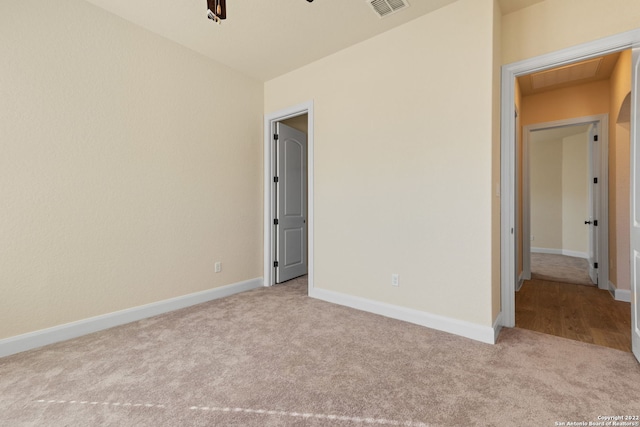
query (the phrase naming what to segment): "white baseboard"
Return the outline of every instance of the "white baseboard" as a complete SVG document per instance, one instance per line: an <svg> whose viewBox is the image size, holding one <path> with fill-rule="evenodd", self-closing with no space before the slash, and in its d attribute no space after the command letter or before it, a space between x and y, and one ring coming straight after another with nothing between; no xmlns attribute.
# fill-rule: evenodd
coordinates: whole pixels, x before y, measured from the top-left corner
<svg viewBox="0 0 640 427"><path fill-rule="evenodd" d="M610 280L608 283L609 291L614 298L615 300L620 301L627 302L631 302L631 292L630 290L626 290L618 289L617 288Z"/></svg>
<svg viewBox="0 0 640 427"><path fill-rule="evenodd" d="M520 291L525 281L524 272L521 272L519 276L516 288L516 292Z"/></svg>
<svg viewBox="0 0 640 427"><path fill-rule="evenodd" d="M589 257L587 253L581 252L562 249L555 249L545 248L531 247L530 250L531 253L538 253L551 254L562 255L579 258L588 259Z"/></svg>
<svg viewBox="0 0 640 427"><path fill-rule="evenodd" d="M58 342L82 336L88 334L184 308L264 286L264 281L261 277L238 283L178 297L94 317L41 330L0 340L0 357L3 357Z"/></svg>
<svg viewBox="0 0 640 427"><path fill-rule="evenodd" d="M399 306L389 304L327 290L315 288L309 288L309 296L314 298L368 312L454 334L489 344L495 344L497 334L496 327L484 326L472 323Z"/></svg>
<svg viewBox="0 0 640 427"><path fill-rule="evenodd" d="M501 311L498 315L493 325L494 335L494 339L493 343L497 343L498 336L502 328L503 324L503 312Z"/></svg>

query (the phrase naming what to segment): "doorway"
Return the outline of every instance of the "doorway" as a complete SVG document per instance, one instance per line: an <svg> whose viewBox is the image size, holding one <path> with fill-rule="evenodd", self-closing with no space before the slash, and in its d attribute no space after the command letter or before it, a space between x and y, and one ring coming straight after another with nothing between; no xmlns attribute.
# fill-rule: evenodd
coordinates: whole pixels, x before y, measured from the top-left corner
<svg viewBox="0 0 640 427"><path fill-rule="evenodd" d="M609 278L608 273L609 246L608 227L609 200L608 195L608 115L597 115L526 126L523 130L522 193L522 273L518 289L524 280L530 280L533 273L536 278L553 279L567 283L590 284L598 285L600 289L608 289Z"/></svg>
<svg viewBox="0 0 640 427"><path fill-rule="evenodd" d="M501 305L500 324L507 327L515 327L515 290L519 277L517 237L519 232L516 228L519 209L517 205L517 185L518 158L514 135L516 135L515 118L516 93L515 80L520 76L563 66L640 46L640 30L636 30L538 57L503 66L502 71L501 119ZM631 175L635 176L640 158L635 154L640 142L640 130L637 125L638 116L638 91L640 52L634 49L632 64L631 107L633 112L631 119ZM628 252L632 260L631 281L632 295L637 295L637 289L640 284L640 261L640 238L633 238L640 233L636 233L635 223L632 219L632 236L631 248ZM631 297L631 321L632 351L640 361L640 324L639 299ZM634 201L640 200L640 194L632 177L630 194L632 201L632 218L640 218L637 214L640 204Z"/></svg>
<svg viewBox="0 0 640 427"><path fill-rule="evenodd" d="M627 302L616 301L608 289L608 268L598 268L601 259L608 259L608 197L599 190L608 188L608 174L601 171L607 164L608 143L607 114L525 126L523 130L523 237L521 241L523 249L523 279L516 295L516 327L630 352L630 308Z"/></svg>
<svg viewBox="0 0 640 427"><path fill-rule="evenodd" d="M313 288L313 244L314 240L313 235L314 214L313 209L313 148L314 144L313 127L313 102L310 101L266 115L264 125L264 286L271 286L283 281L306 273L308 290ZM306 153L300 163L306 163L301 181L306 179L306 184L300 182L299 186L304 186L306 190L306 196L299 201L304 212L297 216L302 225L290 233L291 241L295 241L304 252L295 257L290 257L294 272L288 271L285 275L280 268L279 252L282 253L282 233L278 237L280 222L278 215L279 206L278 193L279 189L277 139L278 128L285 129L291 129L297 135L303 134L306 138ZM301 270L299 261L304 261L305 267ZM304 243L300 242L303 236Z"/></svg>
<svg viewBox="0 0 640 427"><path fill-rule="evenodd" d="M276 284L282 283L306 275L308 267L307 220L308 199L307 194L307 129L308 115L304 114L292 118L276 122L273 143L275 148L274 183L274 192L275 206L273 230L276 260L274 264Z"/></svg>

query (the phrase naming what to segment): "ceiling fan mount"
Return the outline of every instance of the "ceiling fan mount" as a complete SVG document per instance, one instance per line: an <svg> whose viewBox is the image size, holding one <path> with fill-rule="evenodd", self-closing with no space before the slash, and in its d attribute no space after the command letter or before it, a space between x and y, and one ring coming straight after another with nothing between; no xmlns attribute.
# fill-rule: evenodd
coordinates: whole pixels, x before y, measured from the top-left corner
<svg viewBox="0 0 640 427"><path fill-rule="evenodd" d="M207 13L207 17L217 23L220 24L222 20L226 20L226 0L207 0L207 4L208 8ZM306 0L310 3L315 0Z"/></svg>

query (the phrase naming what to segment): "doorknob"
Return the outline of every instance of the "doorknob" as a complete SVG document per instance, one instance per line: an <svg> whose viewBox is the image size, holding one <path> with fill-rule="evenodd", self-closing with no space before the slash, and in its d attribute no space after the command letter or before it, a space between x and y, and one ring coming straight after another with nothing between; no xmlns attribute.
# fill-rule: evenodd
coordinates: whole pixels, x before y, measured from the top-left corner
<svg viewBox="0 0 640 427"><path fill-rule="evenodd" d="M585 221L585 224L592 224L592 221Z"/></svg>

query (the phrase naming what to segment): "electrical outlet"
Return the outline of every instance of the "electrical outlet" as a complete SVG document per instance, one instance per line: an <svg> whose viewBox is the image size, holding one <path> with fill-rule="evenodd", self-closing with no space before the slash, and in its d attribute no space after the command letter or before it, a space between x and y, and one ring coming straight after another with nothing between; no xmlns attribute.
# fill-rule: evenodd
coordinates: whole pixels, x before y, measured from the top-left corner
<svg viewBox="0 0 640 427"><path fill-rule="evenodd" d="M398 287L399 285L399 274L392 274L391 283L392 286Z"/></svg>
<svg viewBox="0 0 640 427"><path fill-rule="evenodd" d="M217 273L221 272L221 261L220 263L219 261L215 263L215 272Z"/></svg>

